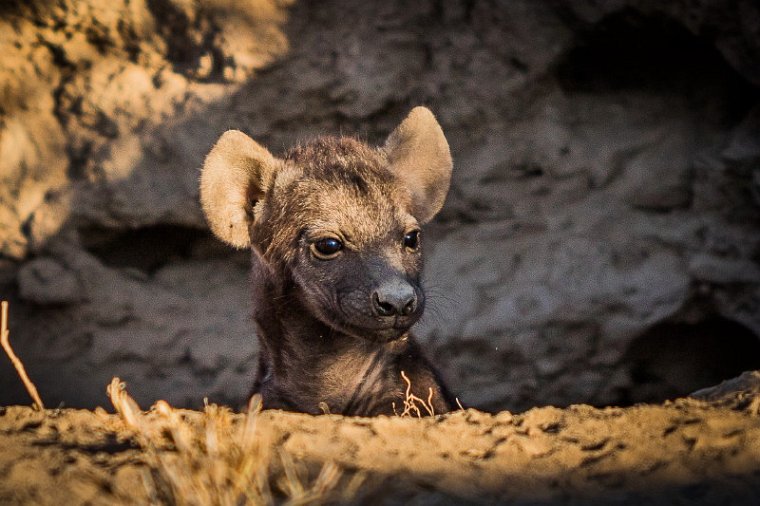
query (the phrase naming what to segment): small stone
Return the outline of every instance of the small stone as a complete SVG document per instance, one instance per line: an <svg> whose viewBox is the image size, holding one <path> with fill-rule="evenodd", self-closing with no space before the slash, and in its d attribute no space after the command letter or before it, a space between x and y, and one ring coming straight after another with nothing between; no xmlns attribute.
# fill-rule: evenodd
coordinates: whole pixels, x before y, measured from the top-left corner
<svg viewBox="0 0 760 506"><path fill-rule="evenodd" d="M21 298L28 301L40 304L72 304L81 300L81 289L80 284L75 274L51 258L38 258L24 265L20 270L17 277Z"/></svg>

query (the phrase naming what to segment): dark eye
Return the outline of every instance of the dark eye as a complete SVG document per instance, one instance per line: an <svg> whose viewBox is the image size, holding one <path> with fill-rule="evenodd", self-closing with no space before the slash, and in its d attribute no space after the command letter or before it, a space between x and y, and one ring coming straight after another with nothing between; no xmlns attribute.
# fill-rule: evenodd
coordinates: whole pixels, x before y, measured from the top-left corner
<svg viewBox="0 0 760 506"><path fill-rule="evenodd" d="M419 231L416 230L406 233L403 239L403 245L407 248L412 250L416 250L419 246Z"/></svg>
<svg viewBox="0 0 760 506"><path fill-rule="evenodd" d="M343 248L343 243L339 240L335 238L324 238L316 241L311 245L312 253L317 257L321 259L330 259L335 257Z"/></svg>

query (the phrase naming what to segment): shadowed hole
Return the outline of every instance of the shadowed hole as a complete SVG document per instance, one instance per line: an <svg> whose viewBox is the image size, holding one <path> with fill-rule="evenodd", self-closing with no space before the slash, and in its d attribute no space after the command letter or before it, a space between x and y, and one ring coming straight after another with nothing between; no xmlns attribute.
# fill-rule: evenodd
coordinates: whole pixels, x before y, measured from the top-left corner
<svg viewBox="0 0 760 506"><path fill-rule="evenodd" d="M131 268L150 273L173 261L194 258L207 258L214 252L228 251L229 249L217 243L208 231L184 226L162 224L125 230L99 227L90 227L79 230L80 239L84 247L92 254L99 258L104 265L119 268Z"/></svg>
<svg viewBox="0 0 760 506"><path fill-rule="evenodd" d="M734 321L720 317L713 317L694 324L680 323L664 323L657 325L634 340L629 347L622 361L627 364L631 379L631 386L621 392L621 405L627 405L642 402L657 402L687 395L699 389L715 385L724 380L736 377L744 371L760 369L760 339L748 328Z"/></svg>
<svg viewBox="0 0 760 506"><path fill-rule="evenodd" d="M707 41L694 35L677 22L666 17L648 16L625 10L606 18L582 34L577 45L563 58L555 70L560 86L567 92L597 93L631 91L678 97L686 100L702 110L707 109L716 120L731 124L738 120L758 96L757 91L729 66L719 52Z"/></svg>

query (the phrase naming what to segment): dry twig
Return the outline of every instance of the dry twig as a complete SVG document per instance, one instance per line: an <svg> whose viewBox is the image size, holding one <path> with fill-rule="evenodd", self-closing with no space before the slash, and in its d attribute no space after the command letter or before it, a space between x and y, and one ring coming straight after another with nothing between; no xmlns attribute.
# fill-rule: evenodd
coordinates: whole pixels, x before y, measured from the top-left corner
<svg viewBox="0 0 760 506"><path fill-rule="evenodd" d="M428 400L425 400L415 395L411 391L411 382L403 370L401 371L401 375L406 384L404 404L404 408L402 412L396 414L401 417L414 416L420 418L424 416L423 409L430 416L435 416L435 411L432 403L433 395L433 388L429 388ZM393 407L395 413L395 403Z"/></svg>
<svg viewBox="0 0 760 506"><path fill-rule="evenodd" d="M4 350L10 359L23 383L36 406L40 411L44 411L44 406L42 401L35 386L28 376L22 362L14 352L11 346L9 338L8 319L8 302L3 300L0 304L0 342Z"/></svg>

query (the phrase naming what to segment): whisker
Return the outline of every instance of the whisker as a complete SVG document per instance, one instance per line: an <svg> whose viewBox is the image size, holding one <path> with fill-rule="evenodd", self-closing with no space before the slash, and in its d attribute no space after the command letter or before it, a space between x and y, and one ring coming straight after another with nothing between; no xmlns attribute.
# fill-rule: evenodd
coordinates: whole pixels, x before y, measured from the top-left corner
<svg viewBox="0 0 760 506"><path fill-rule="evenodd" d="M425 294L433 297L446 299L452 302L460 303L460 299L454 294L451 294L449 290L439 285L423 283Z"/></svg>
<svg viewBox="0 0 760 506"><path fill-rule="evenodd" d="M427 298L426 311L429 309L435 311L451 311L455 309L460 305L460 301L454 299L436 296Z"/></svg>
<svg viewBox="0 0 760 506"><path fill-rule="evenodd" d="M433 294L428 294L427 299L436 302L440 301L444 301L451 304L458 304L462 302L461 299L456 298L447 296L442 294L432 293Z"/></svg>
<svg viewBox="0 0 760 506"><path fill-rule="evenodd" d="M419 324L425 325L433 323L443 323L451 319L446 316L442 315L439 308L434 307L425 310L418 323Z"/></svg>

